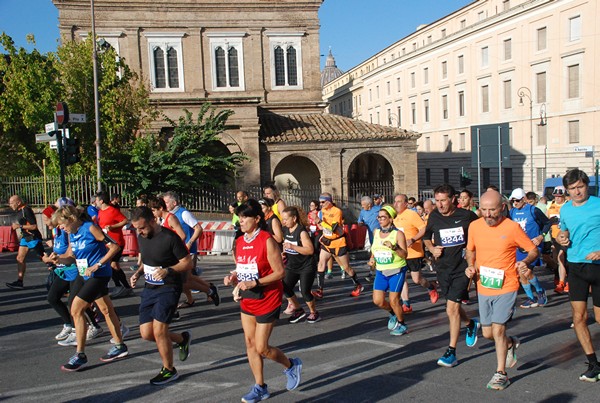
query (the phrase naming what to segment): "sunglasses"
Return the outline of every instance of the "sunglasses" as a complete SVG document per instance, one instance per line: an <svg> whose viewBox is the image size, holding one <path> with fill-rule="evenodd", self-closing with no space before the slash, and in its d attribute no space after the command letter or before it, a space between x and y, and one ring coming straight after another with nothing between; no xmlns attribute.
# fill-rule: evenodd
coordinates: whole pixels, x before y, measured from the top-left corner
<svg viewBox="0 0 600 403"><path fill-rule="evenodd" d="M523 198L521 199L511 199L511 203L514 203L519 202L523 200Z"/></svg>
<svg viewBox="0 0 600 403"><path fill-rule="evenodd" d="M377 219L387 219L390 217L386 216L377 216Z"/></svg>

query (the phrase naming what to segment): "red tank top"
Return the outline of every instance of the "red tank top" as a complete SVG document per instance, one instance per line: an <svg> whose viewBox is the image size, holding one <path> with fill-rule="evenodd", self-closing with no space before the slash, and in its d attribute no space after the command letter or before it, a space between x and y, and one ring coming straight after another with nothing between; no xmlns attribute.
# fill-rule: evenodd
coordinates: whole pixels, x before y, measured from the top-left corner
<svg viewBox="0 0 600 403"><path fill-rule="evenodd" d="M268 261L267 254L267 239L272 237L267 231L261 230L249 243L242 237L238 238L236 245L236 270L238 277L238 281L249 281L262 278L272 273L272 269ZM241 306L242 310L257 316L268 314L280 306L282 302L283 286L281 280L263 287L264 298L260 299L249 299L245 298L241 300Z"/></svg>
<svg viewBox="0 0 600 403"><path fill-rule="evenodd" d="M173 214L169 212L168 212L166 217L163 220L161 225L166 228L171 229L169 230L175 231L169 224L169 220L172 215L173 217Z"/></svg>

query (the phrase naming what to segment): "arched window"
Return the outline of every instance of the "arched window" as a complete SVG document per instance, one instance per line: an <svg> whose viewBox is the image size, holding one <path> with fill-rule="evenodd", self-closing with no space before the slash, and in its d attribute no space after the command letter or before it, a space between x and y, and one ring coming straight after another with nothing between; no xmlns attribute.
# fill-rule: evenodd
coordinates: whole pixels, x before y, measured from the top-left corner
<svg viewBox="0 0 600 403"><path fill-rule="evenodd" d="M275 57L275 86L285 86L286 82L285 81L285 65L284 52L281 46L276 46L274 51Z"/></svg>
<svg viewBox="0 0 600 403"><path fill-rule="evenodd" d="M169 47L167 51L168 75L169 84L169 88L179 88L178 63L177 51L174 47Z"/></svg>
<svg viewBox="0 0 600 403"><path fill-rule="evenodd" d="M164 57L164 52L160 47L156 47L153 52L154 62L155 84L155 88L165 88L166 86L165 70Z"/></svg>
<svg viewBox="0 0 600 403"><path fill-rule="evenodd" d="M227 85L226 78L226 71L225 52L223 48L220 46L215 49L215 57L216 77L216 81L217 87L224 87Z"/></svg>

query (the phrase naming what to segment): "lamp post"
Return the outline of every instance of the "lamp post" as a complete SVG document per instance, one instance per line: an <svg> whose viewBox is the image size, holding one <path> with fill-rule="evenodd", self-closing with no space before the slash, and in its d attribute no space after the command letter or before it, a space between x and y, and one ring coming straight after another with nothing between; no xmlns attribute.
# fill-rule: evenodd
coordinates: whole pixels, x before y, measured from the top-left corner
<svg viewBox="0 0 600 403"><path fill-rule="evenodd" d="M547 123L546 104L544 102L540 107L540 122L537 126L543 127L547 125ZM547 129L544 134L545 134L544 145L544 173L545 179L548 175L547 174L547 148L548 150L547 141Z"/></svg>
<svg viewBox="0 0 600 403"><path fill-rule="evenodd" d="M102 175L101 170L101 145L99 104L98 81L98 61L97 63L98 56L96 39L94 5L94 0L91 0L91 17L92 29L93 51L93 75L94 97L95 121L95 127L96 141L95 140L96 149L97 182L97 191L102 191L102 186L101 179Z"/></svg>
<svg viewBox="0 0 600 403"><path fill-rule="evenodd" d="M523 97L526 97L529 101L529 105L530 117L529 121L530 127L530 182L531 190L534 191L534 185L533 151L533 113L532 115L533 107L533 103L531 90L527 87L523 86L518 89L517 93L519 97L519 105L524 106Z"/></svg>

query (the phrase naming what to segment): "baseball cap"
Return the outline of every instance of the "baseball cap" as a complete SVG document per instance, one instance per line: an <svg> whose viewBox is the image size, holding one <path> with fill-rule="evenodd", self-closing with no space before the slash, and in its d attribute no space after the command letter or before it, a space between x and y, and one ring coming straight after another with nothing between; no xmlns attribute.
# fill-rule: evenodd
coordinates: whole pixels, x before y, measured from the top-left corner
<svg viewBox="0 0 600 403"><path fill-rule="evenodd" d="M509 198L509 200L520 200L524 198L525 198L526 195L523 189L521 188L517 188L513 190Z"/></svg>
<svg viewBox="0 0 600 403"><path fill-rule="evenodd" d="M269 206L267 207L272 207L274 204L274 200L270 198L262 198L258 200L259 204Z"/></svg>
<svg viewBox="0 0 600 403"><path fill-rule="evenodd" d="M552 195L556 195L563 196L565 195L566 191L564 187L565 186L556 186L553 191L552 194Z"/></svg>
<svg viewBox="0 0 600 403"><path fill-rule="evenodd" d="M373 194L372 198L375 199L383 198L382 197L382 195L380 194Z"/></svg>

